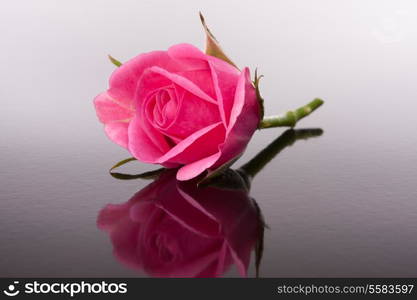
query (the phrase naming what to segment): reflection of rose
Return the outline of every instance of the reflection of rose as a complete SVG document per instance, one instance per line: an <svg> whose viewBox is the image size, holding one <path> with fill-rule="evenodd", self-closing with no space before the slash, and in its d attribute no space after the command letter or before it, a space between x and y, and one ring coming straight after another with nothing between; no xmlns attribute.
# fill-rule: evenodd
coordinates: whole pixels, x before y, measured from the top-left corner
<svg viewBox="0 0 417 300"><path fill-rule="evenodd" d="M116 69L110 79L110 86L107 91L97 96L94 101L97 114L101 122L105 123L105 130L110 139L129 150L134 157L143 162L159 164L169 167L182 167L178 170L177 179L186 180L196 177L207 169L215 169L242 153L256 129L260 120L259 107L254 87L250 79L249 69L239 70L227 62L205 54L193 46L186 44L173 45L168 51L154 51L137 56Z"/></svg>
<svg viewBox="0 0 417 300"><path fill-rule="evenodd" d="M191 183L180 183L175 180L175 172L170 171L161 175L160 178L137 193L128 202L118 205L109 204L100 213L98 219L98 226L109 233L114 249L115 256L123 263L136 269L142 269L151 275L165 277L216 277L222 275L233 262L242 276L246 275L249 263L251 250L255 244L259 230L258 213L253 201L244 189L223 189L212 187L198 189Z"/></svg>

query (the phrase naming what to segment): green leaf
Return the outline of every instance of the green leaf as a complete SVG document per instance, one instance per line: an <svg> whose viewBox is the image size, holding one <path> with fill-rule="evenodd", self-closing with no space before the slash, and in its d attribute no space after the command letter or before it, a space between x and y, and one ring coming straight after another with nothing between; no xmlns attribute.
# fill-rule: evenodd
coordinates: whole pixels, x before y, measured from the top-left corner
<svg viewBox="0 0 417 300"><path fill-rule="evenodd" d="M110 55L108 55L109 60L116 66L119 67L123 64L122 63Z"/></svg>
<svg viewBox="0 0 417 300"><path fill-rule="evenodd" d="M221 48L218 42L207 26L204 18L201 12L199 12L200 19L206 34L206 48L205 53L212 56L216 57L232 65L237 68L238 68L228 57Z"/></svg>
<svg viewBox="0 0 417 300"><path fill-rule="evenodd" d="M255 88L256 94L260 109L260 122L258 126L258 128L260 128L262 119L263 121L264 115L264 100L261 96L259 87L259 83L261 78L265 76L262 75L258 76L258 73L256 68L255 71L254 79L253 83Z"/></svg>
<svg viewBox="0 0 417 300"><path fill-rule="evenodd" d="M160 175L160 174L166 170L165 168L162 168L142 173L138 174L129 174L113 172L110 172L110 175L115 178L120 180L124 180L143 179L154 179Z"/></svg>
<svg viewBox="0 0 417 300"><path fill-rule="evenodd" d="M157 177L163 172L167 169L163 168L162 168L138 174L129 174L123 173L113 172L111 171L131 161L133 161L137 159L133 157L130 158L126 159L125 159L117 163L113 166L110 168L109 172L111 176L117 179L123 180L142 179L153 179Z"/></svg>

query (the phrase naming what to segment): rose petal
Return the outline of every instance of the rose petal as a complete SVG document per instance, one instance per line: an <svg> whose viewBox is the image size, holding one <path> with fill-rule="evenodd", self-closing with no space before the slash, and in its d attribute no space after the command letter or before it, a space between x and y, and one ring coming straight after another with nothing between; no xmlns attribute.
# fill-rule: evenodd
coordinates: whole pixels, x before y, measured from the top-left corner
<svg viewBox="0 0 417 300"><path fill-rule="evenodd" d="M152 52L141 54L130 60L125 63L114 71L110 78L109 84L110 86L109 93L113 98L127 106L132 106L137 84L145 70L150 67L155 66L159 66L168 70L176 70L181 69L181 66L176 62L170 58L166 51L152 51Z"/></svg>
<svg viewBox="0 0 417 300"><path fill-rule="evenodd" d="M230 119L230 123L228 129L229 132L234 126L238 116L241 114L243 106L245 105L245 101L249 101L253 102L255 98L255 92L253 89L253 97L247 94L247 85L251 84L247 82L250 81L249 76L249 69L245 68L242 72L239 78L236 88L234 100L231 112ZM241 125L243 124L238 124Z"/></svg>
<svg viewBox="0 0 417 300"><path fill-rule="evenodd" d="M194 195L188 194L186 190L184 191L184 186L180 184L177 184L177 190L180 195L184 199L191 205L199 210L205 215L209 218L218 222L219 220L202 205L197 199L201 200L200 194L198 193L199 191L195 194ZM195 187L193 184L191 190L195 192ZM188 187L186 186L185 186L186 189Z"/></svg>
<svg viewBox="0 0 417 300"><path fill-rule="evenodd" d="M227 240L224 240L220 250L217 264L215 273L217 277L224 273L229 265L230 257L229 244L228 246Z"/></svg>
<svg viewBox="0 0 417 300"><path fill-rule="evenodd" d="M239 79L234 100L234 104L232 109L228 129L227 127L226 138L224 144L220 145L220 150L222 154L221 158L216 162L216 166L220 166L243 152L258 126L260 117L259 114L259 107L254 88L250 80L248 68L245 68L242 73Z"/></svg>
<svg viewBox="0 0 417 300"><path fill-rule="evenodd" d="M128 128L129 124L124 122L110 122L112 123L107 123L105 126L105 132L106 134L112 141L125 148L128 148Z"/></svg>
<svg viewBox="0 0 417 300"><path fill-rule="evenodd" d="M129 122L133 115L131 111L133 108L133 101L137 83L145 69L151 66L158 65L170 70L174 70L181 69L179 65L169 57L166 51L153 51L153 52L142 54L125 63L114 71L109 81L110 87L108 91L97 96L94 101L98 117L102 122L106 124L105 131L111 140L125 148L128 148L128 131L127 133L128 124L122 124L118 122Z"/></svg>
<svg viewBox="0 0 417 300"><path fill-rule="evenodd" d="M219 152L184 166L178 170L177 177L178 180L189 180L199 175L207 169L220 166L243 152L251 137L256 129L259 122L259 107L256 98L255 92L249 77L249 71L246 67L240 76L235 95L233 108L232 108L229 126L227 129L227 135L224 143L219 145Z"/></svg>
<svg viewBox="0 0 417 300"><path fill-rule="evenodd" d="M193 63L193 67L196 68L202 64L199 60L205 61L209 61L215 64L216 69L222 72L226 72L238 75L241 73L237 68L230 64L224 61L213 56L207 55L200 50L196 47L190 44L182 43L183 44L172 45L168 50L168 54L173 58L181 60L186 60L189 64Z"/></svg>
<svg viewBox="0 0 417 300"><path fill-rule="evenodd" d="M170 147L166 141L160 133L155 129L149 126L144 122L136 115L132 120L128 129L129 140L128 143L128 149L134 157L144 162L153 163L160 157L170 149Z"/></svg>
<svg viewBox="0 0 417 300"><path fill-rule="evenodd" d="M242 153L250 139L256 129L259 122L259 107L256 98L255 92L249 77L249 71L246 67L240 76L235 95L229 126L227 129L227 136L224 143L219 146L220 152L185 166L178 170L177 177L178 180L187 180L192 179L213 166L218 167Z"/></svg>
<svg viewBox="0 0 417 300"><path fill-rule="evenodd" d="M184 60L192 60L194 69L195 68L199 66L200 67L206 65L201 61L207 61L207 55L199 49L191 44L185 43L175 45L171 46L168 50L168 55L173 58L175 59Z"/></svg>
<svg viewBox="0 0 417 300"><path fill-rule="evenodd" d="M154 204L150 201L136 201L138 202L133 204L129 211L129 216L132 221L138 223L142 223L152 212L155 208Z"/></svg>
<svg viewBox="0 0 417 300"><path fill-rule="evenodd" d="M137 237L140 232L140 224L132 222L129 217L128 211L130 207L129 203L125 203L121 204L110 204L108 205L100 211L97 221L97 225L100 229L108 232L112 241L114 255L123 263L132 268L140 269L141 267L140 257L137 257L136 253L137 243Z"/></svg>
<svg viewBox="0 0 417 300"><path fill-rule="evenodd" d="M229 96L235 94L236 85L239 79L240 71L232 65L218 58L205 54L197 48L189 44L178 44L169 48L168 52L171 57L185 61L189 64L195 64L196 68L199 61L207 61L212 75L213 86L215 90L216 97L219 104L220 113L225 126L227 126L229 121L231 111L233 104L233 97Z"/></svg>
<svg viewBox="0 0 417 300"><path fill-rule="evenodd" d="M129 218L123 218L115 229L117 230L110 234L110 238L112 242L113 246L113 253L116 258L122 263L126 265L127 267L135 269L142 269L142 264L141 257L137 255L137 244L138 236L140 236L141 224L136 223L132 222Z"/></svg>
<svg viewBox="0 0 417 300"><path fill-rule="evenodd" d="M94 99L94 103L97 115L100 121L103 123L118 121L127 121L133 117L134 112L133 108L129 107L125 107L122 103L119 103L111 97L106 92L100 94Z"/></svg>
<svg viewBox="0 0 417 300"><path fill-rule="evenodd" d="M207 94L198 86L195 83L188 79L184 77L177 74L173 73L170 72L165 69L158 67L153 67L149 69L149 72L153 72L157 74L161 75L168 79L172 82L180 86L191 93L202 99L214 104L217 104L216 100ZM138 89L139 90L143 90L141 89L145 87L142 84Z"/></svg>
<svg viewBox="0 0 417 300"><path fill-rule="evenodd" d="M247 269L249 265L250 260L250 256L252 248L252 245L256 243L256 241L253 236L254 232L246 232L247 234L243 237L241 233L239 236L240 239L245 241L246 244L241 243L237 244L242 248L235 248L238 246L235 244L229 244L230 253L237 268L239 273L243 277L247 277ZM238 230L244 230L241 226ZM244 232L246 231L241 231Z"/></svg>
<svg viewBox="0 0 417 300"><path fill-rule="evenodd" d="M127 202L126 203L120 204L108 204L99 212L99 216L97 218L97 225L99 229L104 230L108 232L112 231L114 227L116 227L121 220L127 213L129 209L129 206Z"/></svg>
<svg viewBox="0 0 417 300"><path fill-rule="evenodd" d="M225 72L215 66L218 65L214 62L209 62L210 67L214 85L216 94L216 97L219 104L218 108L223 121L226 127L228 127L232 108L234 104L233 97L229 96L235 94L237 83L238 85L239 75L234 72Z"/></svg>
<svg viewBox="0 0 417 300"><path fill-rule="evenodd" d="M139 83L138 84L136 93L134 97L135 98L134 105L136 109L144 109L145 103L149 97L151 95L160 89L169 88L173 86L173 82L161 74L155 73L151 67L145 71L143 73Z"/></svg>
<svg viewBox="0 0 417 300"><path fill-rule="evenodd" d="M218 152L217 153L194 162L186 165L182 167L178 170L176 178L177 178L177 180L183 181L191 179L196 177L202 173L207 169L214 165L215 162L220 158L221 154L222 153Z"/></svg>
<svg viewBox="0 0 417 300"><path fill-rule="evenodd" d="M188 69L183 70L174 72L192 81L199 87L207 94L214 99L216 98L215 88L213 82L210 68L208 63L211 57L205 54L197 48L189 44L181 44L172 46L168 50L168 54L174 59L180 62L184 65L188 66Z"/></svg>
<svg viewBox="0 0 417 300"><path fill-rule="evenodd" d="M121 104L115 101L105 92L100 94L94 99L94 103L97 115L100 121L105 124L105 131L108 137L113 141L121 146L126 148L128 139L127 132L128 124L129 120L133 117L133 112L131 108L128 108Z"/></svg>
<svg viewBox="0 0 417 300"><path fill-rule="evenodd" d="M217 104L203 100L192 93L177 85L169 81L166 77L148 70L144 74L139 85L137 96L138 109L146 112L142 116L143 122L147 122L164 134L170 137L176 142L178 142L200 129L220 121L220 117ZM164 90L169 91L175 99L172 99L166 103L171 104L168 115L167 105L163 106L164 110L164 118L155 119L155 109L159 109L156 96L153 96ZM158 87L157 82L165 86ZM194 116L205 116L202 118L197 118ZM174 87L175 93L172 92ZM159 114L162 115L162 110Z"/></svg>
<svg viewBox="0 0 417 300"><path fill-rule="evenodd" d="M198 159L206 157L217 152L217 148L219 143L224 140L224 136L225 130L222 123L218 122L197 131L179 143L154 162L157 163L163 163L167 161L173 162L181 164L186 164L197 161Z"/></svg>
<svg viewBox="0 0 417 300"><path fill-rule="evenodd" d="M183 198L195 207L201 210L204 214L217 221L221 226L222 230L221 235L224 236L230 258L234 261L240 274L246 276L249 263L251 250L258 237L259 231L258 213L255 204L248 196L246 190L232 189L223 189L213 186L206 187L205 189L198 189L192 185L185 182L179 184L178 190ZM228 264L223 264L219 263L219 268Z"/></svg>
<svg viewBox="0 0 417 300"><path fill-rule="evenodd" d="M217 105L214 105L206 101L203 101L198 97L186 91L183 91L183 95L180 100L178 109L176 112L175 118L171 124L165 128L160 128L162 132L184 139L193 133L203 128L221 121ZM197 118L196 116L202 116Z"/></svg>
<svg viewBox="0 0 417 300"><path fill-rule="evenodd" d="M217 99L216 94L210 68L209 67L208 63L205 63L206 65L204 69L181 71L176 72L174 73L189 80L195 84L197 86L212 99ZM189 61L188 59L187 62Z"/></svg>
<svg viewBox="0 0 417 300"><path fill-rule="evenodd" d="M195 207L189 202L185 200L174 189L176 189L176 181L172 180L169 184L174 185L173 189L170 188L159 194L157 201L158 207L165 211L169 215L180 224L192 232L198 235L211 238L215 237L219 237L220 229L218 222L214 219L210 218L210 216L205 214L205 212Z"/></svg>

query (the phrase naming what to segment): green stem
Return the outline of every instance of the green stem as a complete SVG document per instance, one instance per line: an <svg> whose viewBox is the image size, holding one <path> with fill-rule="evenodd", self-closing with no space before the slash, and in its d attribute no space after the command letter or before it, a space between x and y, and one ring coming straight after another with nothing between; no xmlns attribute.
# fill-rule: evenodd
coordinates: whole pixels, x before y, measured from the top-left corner
<svg viewBox="0 0 417 300"><path fill-rule="evenodd" d="M293 111L288 111L285 115L281 116L273 116L265 117L260 123L259 128L261 129L265 128L278 127L294 127L299 120L309 115L310 114L324 103L324 101L318 98L317 98L309 103Z"/></svg>

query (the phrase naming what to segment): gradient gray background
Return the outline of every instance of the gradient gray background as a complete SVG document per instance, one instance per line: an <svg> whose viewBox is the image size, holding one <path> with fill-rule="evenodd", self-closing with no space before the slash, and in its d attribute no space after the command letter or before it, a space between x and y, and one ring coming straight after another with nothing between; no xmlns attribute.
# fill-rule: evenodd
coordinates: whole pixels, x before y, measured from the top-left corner
<svg viewBox="0 0 417 300"><path fill-rule="evenodd" d="M326 104L297 127L321 127L325 132L321 138L296 144L282 153L259 174L253 183L252 195L258 202L270 227L265 233L265 250L260 276L290 277L295 276L417 276L417 103L417 3L413 1L336 1L332 0L226 1L12 1L2 1L0 13L0 113L0 276L143 276L118 264L112 256L111 245L106 234L97 229L95 223L98 211L106 204L124 202L148 182L141 181L123 182L112 179L107 173L108 166L130 154L105 138L102 126L97 120L92 102L94 96L107 88L107 80L114 68L105 57L109 53L123 62L141 52L167 48L174 43L187 42L203 48L204 38L197 13L200 9L226 51L239 66L257 67L265 77L261 83L267 114L282 112L296 107L316 97L325 98ZM238 165L249 159L281 133L283 129L269 129L256 134ZM136 163L132 168L139 172L155 167ZM233 270L226 275L235 276L237 271Z"/></svg>

